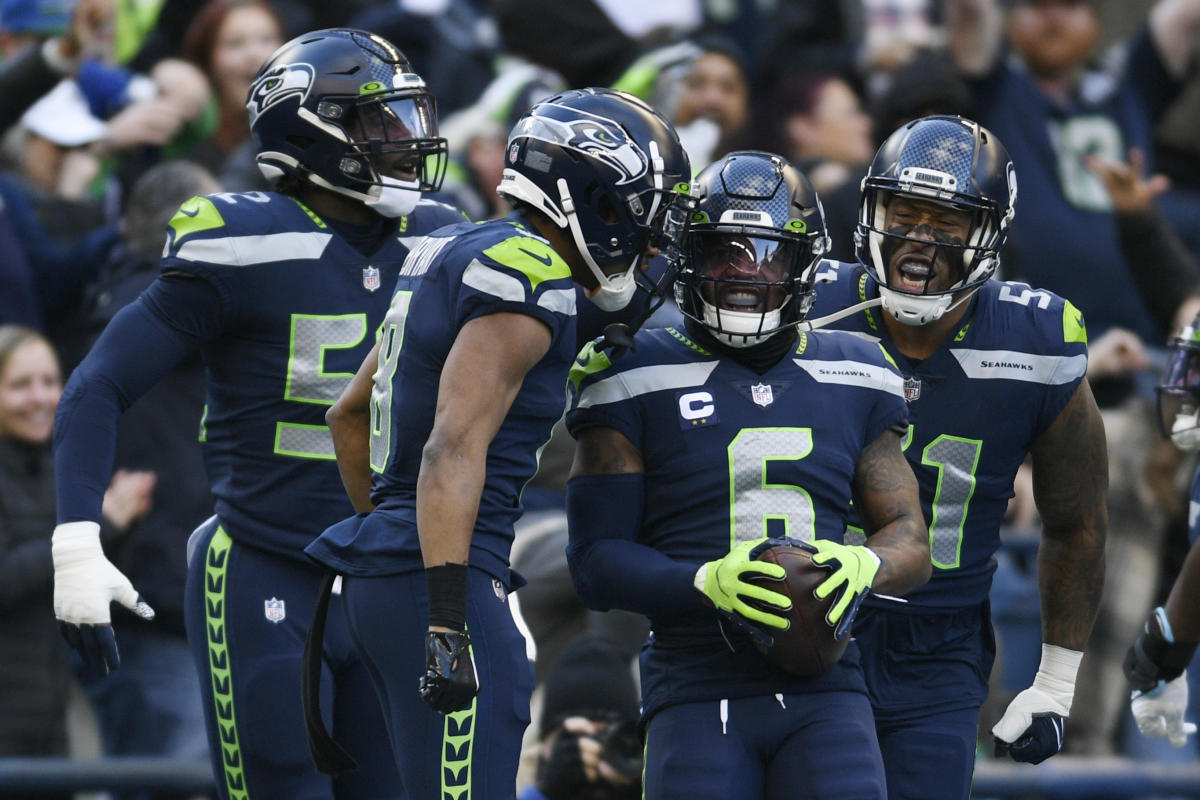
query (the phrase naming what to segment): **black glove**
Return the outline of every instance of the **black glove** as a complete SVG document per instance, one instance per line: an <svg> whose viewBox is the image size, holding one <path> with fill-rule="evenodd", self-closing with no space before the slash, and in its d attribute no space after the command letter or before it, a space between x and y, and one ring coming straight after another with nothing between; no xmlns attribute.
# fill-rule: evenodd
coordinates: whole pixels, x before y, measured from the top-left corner
<svg viewBox="0 0 1200 800"><path fill-rule="evenodd" d="M423 701L436 711L445 714L466 709L480 690L470 646L470 639L466 632L427 631L426 636L426 673L419 680L419 692Z"/></svg>
<svg viewBox="0 0 1200 800"><path fill-rule="evenodd" d="M998 738L995 739L995 757L1001 757L1008 754L1014 761L1038 764L1059 752L1062 747L1065 734L1066 719L1058 714L1050 712L1034 714L1030 725L1022 735L1010 744Z"/></svg>
<svg viewBox="0 0 1200 800"><path fill-rule="evenodd" d="M1128 650L1123 664L1124 672L1133 689L1143 692L1150 692L1158 686L1160 681L1167 682L1179 677L1191 662L1197 647L1196 643L1176 642L1164 609L1159 606L1151 613L1140 636Z"/></svg>

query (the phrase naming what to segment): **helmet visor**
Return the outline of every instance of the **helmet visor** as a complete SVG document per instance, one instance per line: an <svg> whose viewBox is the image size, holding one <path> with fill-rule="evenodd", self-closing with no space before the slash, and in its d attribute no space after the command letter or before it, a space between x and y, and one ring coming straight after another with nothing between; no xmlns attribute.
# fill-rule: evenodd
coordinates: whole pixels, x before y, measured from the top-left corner
<svg viewBox="0 0 1200 800"><path fill-rule="evenodd" d="M438 137L436 109L432 96L424 93L410 96L365 100L356 104L357 125L350 126L354 146L368 154L378 175L405 181L418 181L421 192L438 191L445 172L447 153L446 140Z"/></svg>
<svg viewBox="0 0 1200 800"><path fill-rule="evenodd" d="M1182 429L1200 426L1197 414L1200 409L1200 348L1177 339L1173 344L1160 383L1157 389L1160 427L1165 437L1171 438L1172 433L1179 433Z"/></svg>
<svg viewBox="0 0 1200 800"><path fill-rule="evenodd" d="M800 262L801 241L794 238L773 237L757 234L694 230L689 237L691 259L690 263L697 289L704 300L720 309L735 311L764 313L780 308L792 293L796 267Z"/></svg>

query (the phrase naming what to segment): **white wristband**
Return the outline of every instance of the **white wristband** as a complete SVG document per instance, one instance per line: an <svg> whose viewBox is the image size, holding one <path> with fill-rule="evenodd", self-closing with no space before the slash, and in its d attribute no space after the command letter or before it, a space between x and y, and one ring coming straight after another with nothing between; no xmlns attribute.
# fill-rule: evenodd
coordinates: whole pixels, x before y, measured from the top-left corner
<svg viewBox="0 0 1200 800"><path fill-rule="evenodd" d="M78 522L62 523L55 527L52 537L52 552L54 556L56 565L61 563L64 558L69 560L75 556L82 554L89 556L95 554L104 555L100 542L100 523L90 521L76 521Z"/></svg>
<svg viewBox="0 0 1200 800"><path fill-rule="evenodd" d="M1083 652L1043 643L1041 660L1038 671L1031 686L1040 690L1069 710L1072 703L1076 679Z"/></svg>

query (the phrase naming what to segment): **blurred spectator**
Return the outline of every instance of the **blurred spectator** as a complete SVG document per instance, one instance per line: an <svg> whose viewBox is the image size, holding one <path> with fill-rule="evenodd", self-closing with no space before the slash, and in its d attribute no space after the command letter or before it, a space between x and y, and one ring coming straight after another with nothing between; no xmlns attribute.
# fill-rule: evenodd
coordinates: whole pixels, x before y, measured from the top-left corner
<svg viewBox="0 0 1200 800"><path fill-rule="evenodd" d="M922 52L943 46L945 33L942 23L942 3L936 0L791 0L776 5L766 24L768 32L760 62L759 78L764 83L770 83L776 76L812 72L832 72L843 76L858 86L866 87L868 100L887 90L891 74Z"/></svg>
<svg viewBox="0 0 1200 800"><path fill-rule="evenodd" d="M479 98L495 74L494 64L500 52L500 35L486 0L398 0L388 3L377 3L369 10L343 18L349 26L368 30L390 40L405 53L438 99L438 112L443 116L469 106Z"/></svg>
<svg viewBox="0 0 1200 800"><path fill-rule="evenodd" d="M199 681L184 632L183 589L186 578L186 547L190 532L211 514L212 503L198 439L204 400L205 375L201 359L194 353L128 409L119 422L115 464L119 469L146 470L157 476L154 506L108 554L115 565L136 584L157 613L154 626L117 617L112 621L121 645L121 668L103 676L85 677L85 688L97 715L106 756L163 756L196 762L208 759ZM86 332L93 341L117 312L133 300L156 279L167 223L176 209L189 198L222 190L210 173L193 163L178 161L154 166L136 183L121 221L121 239L88 292ZM166 800L179 795L159 793L120 794L121 800Z"/></svg>
<svg viewBox="0 0 1200 800"><path fill-rule="evenodd" d="M50 442L55 409L62 392L62 380L56 355L46 339L27 327L0 325L0 677L0 756L64 756L67 752L65 712L70 678L67 653L51 615L53 579L50 541L47 534L55 522L54 484ZM117 472L103 500L104 534L110 537L120 534L149 508L153 475L123 471Z"/></svg>
<svg viewBox="0 0 1200 800"><path fill-rule="evenodd" d="M55 86L59 79L71 75L78 67L80 54L88 49L108 24L107 0L83 0L77 4L68 21L63 21L60 9L52 9L41 15L39 0L4 0L0 5L0 81L0 135L9 129L35 101Z"/></svg>
<svg viewBox="0 0 1200 800"><path fill-rule="evenodd" d="M1119 244L1132 268L1132 274L1148 310L1160 326L1180 331L1200 310L1200 264L1157 207L1156 200L1171 184L1164 174L1145 175L1145 156L1135 148L1129 153L1129 162L1110 161L1097 156L1085 157L1085 163L1101 181L1113 202Z"/></svg>
<svg viewBox="0 0 1200 800"><path fill-rule="evenodd" d="M463 210L473 221L494 218L508 213L508 204L495 193L503 172L508 133L518 119L538 101L566 88L561 76L537 66L509 58L502 63L498 73L478 100L468 107L456 112L440 121L440 131L449 143L450 161L442 189L434 197Z"/></svg>
<svg viewBox="0 0 1200 800"><path fill-rule="evenodd" d="M202 6L187 30L182 44L181 55L204 72L212 89L217 118L211 134L188 153L187 158L222 176L222 182L228 191L242 191L268 188L254 161L254 147L250 139L246 106L248 90L260 66L283 43L281 24L270 5L262 0L212 0Z"/></svg>
<svg viewBox="0 0 1200 800"><path fill-rule="evenodd" d="M634 800L641 796L642 748L637 730L638 700L629 658L607 640L594 634L579 634L567 644L544 682L538 731L536 778L519 793L519 800Z"/></svg>
<svg viewBox="0 0 1200 800"><path fill-rule="evenodd" d="M19 323L46 333L57 341L57 332L78 313L84 285L94 277L105 254L116 239L115 226L104 226L75 235L71 246L60 246L52 232L40 223L31 195L21 182L8 177L0 177L0 253L5 254L0 260L0 324Z"/></svg>
<svg viewBox="0 0 1200 800"><path fill-rule="evenodd" d="M877 147L892 132L908 122L925 116L945 114L957 115L972 119L977 117L972 93L947 53L938 51L921 51L913 59L893 72L887 89L874 98L870 105L874 141Z"/></svg>
<svg viewBox="0 0 1200 800"><path fill-rule="evenodd" d="M21 163L26 178L46 191L75 199L99 192L92 185L106 169L103 160L121 153L123 160L134 163L133 179L141 169L135 162L157 157L158 149L177 139L189 124L201 120L208 97L207 82L199 71L179 59L167 59L155 65L144 75L119 66L115 56L120 29L115 19L118 10L111 0L97 1L96 35L80 54L82 60L74 78L62 81L23 115L22 124L29 134L22 148Z"/></svg>
<svg viewBox="0 0 1200 800"><path fill-rule="evenodd" d="M502 50L560 73L571 87L611 85L633 60L639 50L636 41L621 30L594 0L577 0L567 3L556 0L493 0L488 4L499 28Z"/></svg>
<svg viewBox="0 0 1200 800"><path fill-rule="evenodd" d="M62 34L68 30L76 0L3 0L0 4L0 55L5 61L15 53L41 41L46 37Z"/></svg>
<svg viewBox="0 0 1200 800"><path fill-rule="evenodd" d="M854 261L852 234L858 218L859 184L874 153L871 118L863 111L857 92L846 80L832 73L813 72L808 74L784 76L775 83L769 93L755 104L756 111L750 125L746 126L746 143L736 149L754 148L781 154L806 174L821 198L833 247L831 258Z"/></svg>
<svg viewBox="0 0 1200 800"><path fill-rule="evenodd" d="M635 61L613 84L614 88L625 90L644 98L672 122L691 160L693 171L697 172L730 150L746 122L749 109L749 81L745 57L735 42L721 36L706 35L652 50Z"/></svg>

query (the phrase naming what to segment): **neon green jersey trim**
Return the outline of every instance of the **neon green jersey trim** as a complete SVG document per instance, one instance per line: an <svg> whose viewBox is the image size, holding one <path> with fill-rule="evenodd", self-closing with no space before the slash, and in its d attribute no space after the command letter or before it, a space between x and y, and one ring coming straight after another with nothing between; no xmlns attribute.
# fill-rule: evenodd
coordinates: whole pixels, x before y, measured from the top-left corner
<svg viewBox="0 0 1200 800"><path fill-rule="evenodd" d="M541 282L571 277L570 268L549 244L533 237L521 236L513 236L485 250L484 255L502 265L520 271L528 278L534 291Z"/></svg>
<svg viewBox="0 0 1200 800"><path fill-rule="evenodd" d="M1063 315L1063 330L1064 342L1069 343L1076 342L1086 344L1088 340L1085 323L1081 312L1068 300L1064 302Z"/></svg>
<svg viewBox="0 0 1200 800"><path fill-rule="evenodd" d="M223 218L211 200L201 196L191 198L183 203L167 225L174 230L173 243L177 245L183 238L191 234L222 227L226 224Z"/></svg>

